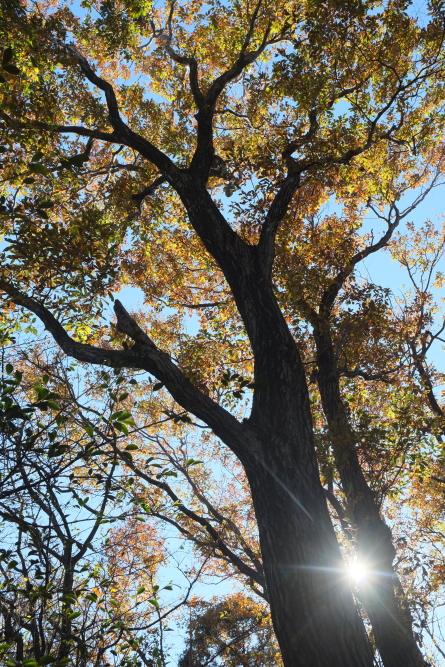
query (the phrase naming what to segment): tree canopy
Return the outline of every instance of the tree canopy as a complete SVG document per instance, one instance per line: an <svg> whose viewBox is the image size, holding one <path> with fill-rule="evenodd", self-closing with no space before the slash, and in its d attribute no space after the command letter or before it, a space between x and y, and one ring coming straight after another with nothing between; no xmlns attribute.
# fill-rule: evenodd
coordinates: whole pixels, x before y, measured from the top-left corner
<svg viewBox="0 0 445 667"><path fill-rule="evenodd" d="M444 7L436 0L421 6L402 0L184 1L83 0L79 5L53 0L5 0L0 10L1 57L0 88L2 368L0 417L2 433L0 511L6 547L0 556L5 582L0 592L4 656L8 665L166 665L168 657L167 623L181 616L188 629L181 664L272 665L291 667L421 667L445 657L438 612L444 595L444 437L443 372L437 360L445 329L441 296L445 230L437 220L419 220L416 210L444 180ZM378 254L390 257L405 271L407 288L398 293L366 272L366 260ZM213 602L199 593L200 582L226 578L236 582L236 592ZM165 562L182 567L181 583L162 574ZM137 288L143 304L126 303L127 287ZM348 564L361 571L356 582L348 573Z"/></svg>

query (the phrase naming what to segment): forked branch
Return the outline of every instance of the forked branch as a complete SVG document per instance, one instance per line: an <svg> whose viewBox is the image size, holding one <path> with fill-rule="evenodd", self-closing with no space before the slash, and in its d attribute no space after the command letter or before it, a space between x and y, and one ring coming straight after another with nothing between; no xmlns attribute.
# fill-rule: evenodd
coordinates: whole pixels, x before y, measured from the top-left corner
<svg viewBox="0 0 445 667"><path fill-rule="evenodd" d="M131 350L106 349L79 342L70 337L62 325L42 303L24 294L4 279L0 277L0 289L9 295L11 301L33 313L39 318L56 342L66 354L82 362L124 368L133 368L147 371L161 381L178 404L212 428L215 433L238 457L244 451L247 436L246 427L240 424L236 418L209 397L199 391L173 362L168 354L159 349L128 313L119 301L114 302L118 330L127 335L136 342Z"/></svg>

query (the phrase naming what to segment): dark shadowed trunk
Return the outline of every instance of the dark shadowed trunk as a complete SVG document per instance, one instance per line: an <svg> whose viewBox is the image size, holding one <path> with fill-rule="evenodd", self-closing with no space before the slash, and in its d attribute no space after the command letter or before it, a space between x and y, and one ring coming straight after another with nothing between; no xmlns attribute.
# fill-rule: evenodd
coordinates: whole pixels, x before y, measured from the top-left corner
<svg viewBox="0 0 445 667"><path fill-rule="evenodd" d="M275 448L278 435L264 444L264 452L246 466L251 488L258 525L268 593L274 626L286 667L369 667L373 664L372 651L367 639L362 621L355 608L348 579L327 509L314 458L304 454L302 443L297 440L287 447Z"/></svg>
<svg viewBox="0 0 445 667"><path fill-rule="evenodd" d="M329 427L331 441L343 491L347 500L349 517L355 527L358 557L366 572L366 580L361 589L361 597L372 625L375 642L386 667L423 667L427 664L421 654L414 637L409 607L403 595L403 590L393 566L396 553L392 540L391 530L381 516L377 500L364 475L358 459L356 439L341 397L338 373L336 369L333 347L326 321L323 325L315 327L318 352L318 382L324 410Z"/></svg>

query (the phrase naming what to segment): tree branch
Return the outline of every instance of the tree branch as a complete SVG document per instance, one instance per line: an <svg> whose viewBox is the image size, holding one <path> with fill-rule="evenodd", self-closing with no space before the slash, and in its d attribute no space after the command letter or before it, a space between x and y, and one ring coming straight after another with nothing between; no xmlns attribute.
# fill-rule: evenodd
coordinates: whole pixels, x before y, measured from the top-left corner
<svg viewBox="0 0 445 667"><path fill-rule="evenodd" d="M136 344L131 350L120 350L100 348L78 342L71 338L60 323L43 304L21 292L4 279L0 277L0 289L10 296L11 301L35 314L41 321L57 343L66 354L82 362L117 367L134 368L147 371L163 383L174 399L185 409L210 426L216 434L237 456L241 456L246 447L250 432L245 425L240 424L236 418L209 397L199 391L173 362L168 354L159 349L128 313L119 301L114 302L118 330L132 338Z"/></svg>
<svg viewBox="0 0 445 667"><path fill-rule="evenodd" d="M238 556L230 549L221 536L211 523L206 518L201 516L183 504L179 498L168 484L151 477L125 459L126 465L132 469L135 474L149 484L154 486L164 491L174 503L175 508L194 522L204 528L214 543L216 548L243 574L251 578L258 584L264 588L265 586L264 577L256 569L249 566ZM176 525L182 532L183 528L172 519L168 521ZM169 517L164 517L165 521Z"/></svg>
<svg viewBox="0 0 445 667"><path fill-rule="evenodd" d="M82 126L68 125L53 125L38 121L19 121L10 117L10 116L3 111L0 111L0 115L9 125L14 126L18 129L39 129L51 132L62 133L70 133L91 138L100 140L111 143L118 143L119 139L115 133L107 133L100 130L94 130L86 128Z"/></svg>
<svg viewBox="0 0 445 667"><path fill-rule="evenodd" d="M385 234L374 244L368 246L354 255L350 260L347 266L338 273L327 289L323 293L320 304L320 313L329 314L336 298L342 287L347 279L351 274L355 266L361 261L370 255L387 246L395 230L401 221L401 216L398 208L394 202L390 208L390 212L387 220L388 228ZM391 222L392 210L395 214L394 222Z"/></svg>
<svg viewBox="0 0 445 667"><path fill-rule="evenodd" d="M73 44L64 45L75 57L80 67L81 72L91 83L104 92L107 104L109 121L119 142L131 147L155 165L164 173L172 178L179 176L180 171L169 157L161 151L150 142L138 134L132 131L125 122L121 118L115 93L112 85L107 81L97 75L94 71L85 57L81 55Z"/></svg>

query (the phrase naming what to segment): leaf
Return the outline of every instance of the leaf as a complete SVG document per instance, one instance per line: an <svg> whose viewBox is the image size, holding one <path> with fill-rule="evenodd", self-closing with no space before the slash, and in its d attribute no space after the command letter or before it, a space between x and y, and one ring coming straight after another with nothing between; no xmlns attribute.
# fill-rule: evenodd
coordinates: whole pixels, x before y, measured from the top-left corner
<svg viewBox="0 0 445 667"><path fill-rule="evenodd" d="M149 599L148 602L158 609L159 608L159 604L157 600L155 599Z"/></svg>
<svg viewBox="0 0 445 667"><path fill-rule="evenodd" d="M9 64L7 65L3 65L3 69L9 73L13 75L17 75L21 74L21 71L17 66Z"/></svg>
<svg viewBox="0 0 445 667"><path fill-rule="evenodd" d="M2 65L3 67L9 63L13 56L13 51L12 47L8 47L4 49L2 60Z"/></svg>
<svg viewBox="0 0 445 667"><path fill-rule="evenodd" d="M13 366L9 363L7 363L5 367L6 372L7 374L11 374L13 371Z"/></svg>
<svg viewBox="0 0 445 667"><path fill-rule="evenodd" d="M189 467L195 465L197 465L203 463L203 461L199 460L195 460L192 458L190 458L186 461L185 466L185 467Z"/></svg>
<svg viewBox="0 0 445 667"><path fill-rule="evenodd" d="M116 421L112 423L114 424L113 425L116 430L121 432L125 434L126 435L128 435L128 429L126 425L120 422Z"/></svg>
<svg viewBox="0 0 445 667"><path fill-rule="evenodd" d="M29 170L33 173L43 175L47 175L50 173L48 168L43 165L39 163L34 163L36 164L30 164L29 166Z"/></svg>
<svg viewBox="0 0 445 667"><path fill-rule="evenodd" d="M79 611L75 612L73 612L69 614L67 618L70 620L73 620L77 618L81 615L81 612Z"/></svg>
<svg viewBox="0 0 445 667"><path fill-rule="evenodd" d="M31 159L31 162L36 163L34 162L39 162L43 156L43 152L41 151L37 151L33 156Z"/></svg>
<svg viewBox="0 0 445 667"><path fill-rule="evenodd" d="M145 587L141 586L143 587L138 588L137 593L136 591L136 595L139 595L146 591Z"/></svg>
<svg viewBox="0 0 445 667"><path fill-rule="evenodd" d="M125 447L125 449L128 451L138 450L138 446L134 444L130 444Z"/></svg>
<svg viewBox="0 0 445 667"><path fill-rule="evenodd" d="M161 382L157 382L159 383L154 384L152 390L155 392L161 389L164 385L165 384Z"/></svg>
<svg viewBox="0 0 445 667"><path fill-rule="evenodd" d="M31 184L34 183L36 179L35 179L32 177L26 177L23 181L23 183L27 184Z"/></svg>
<svg viewBox="0 0 445 667"><path fill-rule="evenodd" d="M56 658L48 655L44 656L42 656L38 661L38 663L39 667L43 667L56 661Z"/></svg>
<svg viewBox="0 0 445 667"><path fill-rule="evenodd" d="M89 158L83 153L77 155L69 157L68 159L68 163L77 167L81 167L84 163L88 161Z"/></svg>

